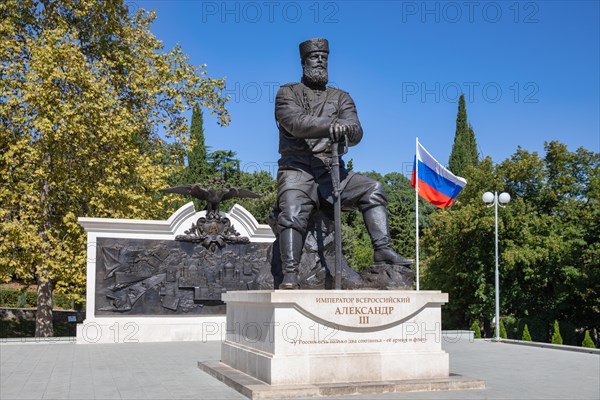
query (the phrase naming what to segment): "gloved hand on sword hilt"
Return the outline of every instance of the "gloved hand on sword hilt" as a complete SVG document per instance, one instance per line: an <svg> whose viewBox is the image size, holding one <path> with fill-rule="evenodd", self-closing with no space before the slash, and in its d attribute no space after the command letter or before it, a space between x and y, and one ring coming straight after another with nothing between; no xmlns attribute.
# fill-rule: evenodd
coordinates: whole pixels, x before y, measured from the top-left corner
<svg viewBox="0 0 600 400"><path fill-rule="evenodd" d="M330 140L335 143L346 141L355 142L359 133L359 128L357 124L348 124L337 121L331 125L329 130L330 134Z"/></svg>

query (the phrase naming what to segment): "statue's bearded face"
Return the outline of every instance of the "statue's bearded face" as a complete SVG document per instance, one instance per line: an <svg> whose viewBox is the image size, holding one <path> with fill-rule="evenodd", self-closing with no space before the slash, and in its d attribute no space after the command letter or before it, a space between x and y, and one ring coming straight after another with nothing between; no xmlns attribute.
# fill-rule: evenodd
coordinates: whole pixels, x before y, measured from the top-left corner
<svg viewBox="0 0 600 400"><path fill-rule="evenodd" d="M303 82L310 87L324 87L328 81L328 53L319 51L310 53L304 60L302 65L303 67Z"/></svg>

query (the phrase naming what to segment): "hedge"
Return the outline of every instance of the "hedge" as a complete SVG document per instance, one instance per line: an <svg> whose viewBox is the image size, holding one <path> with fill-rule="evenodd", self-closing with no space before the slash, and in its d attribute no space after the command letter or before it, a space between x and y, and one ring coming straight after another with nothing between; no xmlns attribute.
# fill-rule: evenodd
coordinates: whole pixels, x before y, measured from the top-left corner
<svg viewBox="0 0 600 400"><path fill-rule="evenodd" d="M24 291L16 289L0 289L0 307L32 308L37 307L37 294L33 291ZM70 309L80 309L84 308L84 303L82 304L76 303L66 295L62 294L54 294L53 299L53 303L55 307L69 310Z"/></svg>

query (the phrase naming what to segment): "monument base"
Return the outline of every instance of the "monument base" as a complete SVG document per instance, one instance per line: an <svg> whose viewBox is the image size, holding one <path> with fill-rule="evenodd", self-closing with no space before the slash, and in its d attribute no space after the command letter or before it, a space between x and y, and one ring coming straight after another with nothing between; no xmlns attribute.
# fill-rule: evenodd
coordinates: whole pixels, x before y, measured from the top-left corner
<svg viewBox="0 0 600 400"><path fill-rule="evenodd" d="M449 375L449 355L442 350L441 305L447 302L447 295L438 291L368 290L353 291L335 290L243 291L223 293L223 299L227 304L226 337L222 345L221 361L200 362L198 367L252 399L295 397L344 394L436 390L455 390L484 388L484 381Z"/></svg>
<svg viewBox="0 0 600 400"><path fill-rule="evenodd" d="M199 368L252 400L265 399L274 399L361 394L369 394L403 392L432 391L485 389L485 381L451 374L446 378L368 382L339 383L329 384L325 383L319 384L291 385L270 385L217 361L198 362Z"/></svg>
<svg viewBox="0 0 600 400"><path fill-rule="evenodd" d="M366 290L357 291L331 290L302 290L280 291L243 291L223 293L223 300L227 303L226 336L222 344L221 363L201 363L200 367L222 380L231 382L234 387L266 385L273 394L276 387L302 387L309 391L326 392L335 388L352 392L382 387L384 391L404 391L411 386L423 391L433 383L452 389L454 380L450 379L448 354L442 350L441 305L447 302L447 295L438 291ZM476 387L481 387L482 382L477 381Z"/></svg>
<svg viewBox="0 0 600 400"><path fill-rule="evenodd" d="M358 382L374 382L391 380L444 378L449 376L449 361L448 354L442 351L436 352L424 352L406 353L400 352L356 351L343 354L331 354L309 353L298 355L274 355L265 354L226 342L222 344L222 359L223 363L273 385L316 384Z"/></svg>

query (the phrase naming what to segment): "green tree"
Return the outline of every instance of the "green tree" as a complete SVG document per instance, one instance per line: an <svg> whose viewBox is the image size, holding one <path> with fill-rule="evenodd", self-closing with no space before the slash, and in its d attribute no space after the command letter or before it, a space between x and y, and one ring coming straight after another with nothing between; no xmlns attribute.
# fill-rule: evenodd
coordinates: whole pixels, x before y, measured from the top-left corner
<svg viewBox="0 0 600 400"><path fill-rule="evenodd" d="M475 332L474 333L474 337L475 339L479 339L482 338L481 331L481 329L478 321L476 320L474 320L471 326L471 331Z"/></svg>
<svg viewBox="0 0 600 400"><path fill-rule="evenodd" d="M190 129L190 133L191 143L190 150L187 154L187 159L188 163L185 172L186 183L194 183L203 182L209 173L209 167L207 161L207 148L206 150L203 122L203 113L200 104L196 103L193 110Z"/></svg>
<svg viewBox="0 0 600 400"><path fill-rule="evenodd" d="M456 175L463 176L466 172L467 167L478 165L478 154L476 141L474 131L472 127L468 122L464 94L460 95L456 122L456 128L452 150L449 159L448 166L449 170Z"/></svg>
<svg viewBox="0 0 600 400"><path fill-rule="evenodd" d="M500 330L499 333L500 338L506 339L508 336L507 337L507 332L502 319L500 319L499 330Z"/></svg>
<svg viewBox="0 0 600 400"><path fill-rule="evenodd" d="M581 346L587 348L596 348L596 347L593 341L590 336L589 330L586 330L585 332L585 336Z"/></svg>
<svg viewBox="0 0 600 400"><path fill-rule="evenodd" d="M554 344L558 344L562 345L563 344L563 340L560 331L559 323L556 319L554 322L552 337L551 343Z"/></svg>
<svg viewBox="0 0 600 400"><path fill-rule="evenodd" d="M546 155L543 159L536 154L519 149L515 155L499 166L500 173L505 176L506 186L516 199L504 211L512 220L505 233L507 240L503 257L506 270L503 291L510 294L512 312L520 316L534 315L549 324L556 319L572 322L577 328L598 327L599 310L591 296L597 297L599 291L598 262L599 251L598 239L599 193L598 189L600 155L580 148L570 153L565 146L557 142L546 143Z"/></svg>
<svg viewBox="0 0 600 400"><path fill-rule="evenodd" d="M240 160L236 156L236 152L229 150L217 150L209 153L207 156L207 160L209 165L209 169L213 175L221 175L225 181L232 185L237 185L239 181L240 169Z"/></svg>
<svg viewBox="0 0 600 400"><path fill-rule="evenodd" d="M257 199L233 199L225 203L224 210L230 208L235 203L237 203L245 208L256 218L259 223L268 223L268 217L271 212L276 201L277 190L276 187L276 180L266 171L256 171L253 173L248 173L242 171L236 184L238 186L262 195Z"/></svg>
<svg viewBox="0 0 600 400"><path fill-rule="evenodd" d="M528 325L526 324L525 323L524 327L521 340L526 341L532 341L532 340L531 336L529 332Z"/></svg>
<svg viewBox="0 0 600 400"><path fill-rule="evenodd" d="M481 194L484 190L496 190L502 188L502 183L494 174L494 168L491 158L485 158L478 168L470 167L465 175L469 183L464 188L460 198L456 200L452 207L439 210L431 215L431 226L424 230L422 243L423 267L423 289L440 290L448 293L453 300L444 307L443 322L446 329L463 329L469 326L469 321L478 320L482 322L484 331L489 338L491 331L491 320L494 304L494 215L481 203Z"/></svg>
<svg viewBox="0 0 600 400"><path fill-rule="evenodd" d="M454 206L431 215L431 227L425 231L424 240L425 288L446 290L454 300L445 308L443 316L448 328L465 328L474 318L482 321L485 332L489 332L489 322L493 311L494 219L493 212L482 205L481 196L484 191L507 191L513 198L506 208L499 210L499 229L501 308L503 315L535 322L536 331L545 332L539 340L549 340L547 327L556 319L573 323L576 328L597 331L600 318L597 300L600 287L599 273L600 191L599 154L582 149L571 152L558 142L550 142L545 145L546 155L542 156L519 148L509 159L495 165L486 157L477 168L467 168L465 176L469 182Z"/></svg>
<svg viewBox="0 0 600 400"><path fill-rule="evenodd" d="M468 147L470 151L470 157L472 164L470 165L477 165L479 161L479 153L477 149L477 146L475 134L474 130L471 124L469 122L469 145Z"/></svg>
<svg viewBox="0 0 600 400"><path fill-rule="evenodd" d="M383 183L388 200L387 208L388 214L388 226L393 247L402 256L415 259L415 195L414 190L410 185L410 180L401 174L396 172L389 173L384 176L378 173L372 172L361 173ZM351 212L343 213L342 219L343 229L344 254L350 265L355 269L359 271L373 264L373 248L361 214L356 210ZM438 209L419 198L419 225L421 230L429 226L429 216Z"/></svg>
<svg viewBox="0 0 600 400"><path fill-rule="evenodd" d="M197 102L217 115L220 124L228 124L229 118L221 92L225 81L208 78L203 68L191 65L179 46L167 52L150 31L154 13L141 10L132 15L123 1L27 0L5 0L0 6L0 192L0 280L7 281L14 278L38 283L36 336L52 336L52 291L82 297L85 289L86 237L76 217L155 218L163 216L170 200L157 193L179 167L176 162L165 163L165 147L159 131L185 147L189 144L186 118L182 114Z"/></svg>
<svg viewBox="0 0 600 400"><path fill-rule="evenodd" d="M189 127L190 141L188 148L179 153L183 156L178 160L180 165L185 165L184 169L174 174L170 181L170 186L181 184L206 183L211 171L207 161L207 149L205 144L203 111L199 103L196 103L193 109L190 128ZM201 201L197 199L192 199L197 210L202 209ZM174 201L182 205L186 200L180 198Z"/></svg>
<svg viewBox="0 0 600 400"><path fill-rule="evenodd" d="M415 252L416 248L415 243L415 190L410 185L410 180L400 173L393 172L383 176L383 181L388 201L388 220L389 230L394 249L403 256L409 258L416 258ZM435 206L419 197L419 235L422 236L422 231L430 226L430 215L438 210Z"/></svg>

